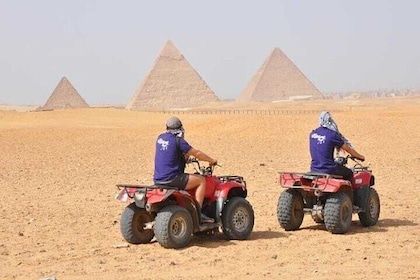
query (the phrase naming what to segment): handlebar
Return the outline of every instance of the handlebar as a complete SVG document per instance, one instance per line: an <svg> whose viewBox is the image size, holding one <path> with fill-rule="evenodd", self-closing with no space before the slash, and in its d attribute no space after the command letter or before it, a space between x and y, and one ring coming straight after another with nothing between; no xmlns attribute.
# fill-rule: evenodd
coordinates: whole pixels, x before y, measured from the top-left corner
<svg viewBox="0 0 420 280"><path fill-rule="evenodd" d="M216 165L214 165L202 166L197 158L190 158L187 160L187 164L192 163L197 173L201 175L206 176L206 175L211 176L213 173L215 166L222 166L218 164Z"/></svg>
<svg viewBox="0 0 420 280"><path fill-rule="evenodd" d="M336 163L344 166L348 164L348 159L350 159L355 162L354 166L352 167L355 169L367 169L368 167L361 164L364 160L354 157L350 155L348 155L344 157L339 157L335 158L335 161Z"/></svg>

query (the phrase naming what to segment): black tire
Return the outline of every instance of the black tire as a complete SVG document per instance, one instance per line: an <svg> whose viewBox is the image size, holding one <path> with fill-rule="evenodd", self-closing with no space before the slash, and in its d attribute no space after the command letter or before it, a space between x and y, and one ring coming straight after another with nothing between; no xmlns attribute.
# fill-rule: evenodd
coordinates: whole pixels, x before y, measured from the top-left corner
<svg viewBox="0 0 420 280"><path fill-rule="evenodd" d="M250 203L245 199L241 197L233 197L227 201L223 208L221 217L222 223L222 229L225 237L229 240L243 240L247 239L250 235L253 229L254 223L254 212L252 207Z"/></svg>
<svg viewBox="0 0 420 280"><path fill-rule="evenodd" d="M130 203L124 210L121 216L120 223L120 228L122 235L127 242L134 244L142 244L149 243L152 239L154 237L154 233L152 229L144 229L146 223L153 222L154 216L150 213L144 209L136 207L135 203Z"/></svg>
<svg viewBox="0 0 420 280"><path fill-rule="evenodd" d="M377 192L374 188L370 188L369 193L366 212L362 212L358 213L359 219L361 223L364 227L367 227L375 225L378 221L380 213L380 201L379 196Z"/></svg>
<svg viewBox="0 0 420 280"><path fill-rule="evenodd" d="M291 231L299 229L302 223L304 215L304 204L302 195L297 191L293 189L288 189L283 191L280 196L278 200L277 211L277 218L279 223L281 227L287 231Z"/></svg>
<svg viewBox="0 0 420 280"><path fill-rule="evenodd" d="M193 222L191 216L188 211L184 208L180 206L175 205L171 205L163 208L157 215L155 219L154 231L156 238L160 245L166 248L181 248L186 246L190 241L192 235L193 229Z"/></svg>
<svg viewBox="0 0 420 280"><path fill-rule="evenodd" d="M352 213L353 209L351 200L347 194L343 192L339 192L330 195L327 199L325 204L324 213L324 220L326 228L332 233L337 234L342 234L348 232L351 225L352 217Z"/></svg>

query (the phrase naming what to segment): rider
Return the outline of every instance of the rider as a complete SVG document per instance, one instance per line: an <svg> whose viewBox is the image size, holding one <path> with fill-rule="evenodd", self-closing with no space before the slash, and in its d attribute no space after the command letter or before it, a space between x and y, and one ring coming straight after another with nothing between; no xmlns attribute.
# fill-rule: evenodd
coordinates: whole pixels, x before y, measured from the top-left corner
<svg viewBox="0 0 420 280"><path fill-rule="evenodd" d="M334 161L334 149L337 149L337 152L342 149L355 158L364 161L365 157L357 152L352 146L350 142L339 132L337 125L332 118L331 113L324 111L319 114L319 127L313 130L310 134L311 173L312 172L324 173L343 176L344 179L353 183L353 171L345 166L338 164Z"/></svg>
<svg viewBox="0 0 420 280"><path fill-rule="evenodd" d="M153 179L155 184L160 184L173 186L183 190L188 190L195 189L195 197L200 207L200 211L203 204L206 186L206 181L203 176L196 174L189 174L184 172L185 168L186 160L191 156L203 161L209 162L211 166L217 165L217 160L210 157L201 151L192 147L184 138L185 132L182 124L179 118L175 117L170 117L166 123L166 131L158 136L156 143L155 162L155 166ZM201 220L204 222L214 222L214 220L201 213Z"/></svg>

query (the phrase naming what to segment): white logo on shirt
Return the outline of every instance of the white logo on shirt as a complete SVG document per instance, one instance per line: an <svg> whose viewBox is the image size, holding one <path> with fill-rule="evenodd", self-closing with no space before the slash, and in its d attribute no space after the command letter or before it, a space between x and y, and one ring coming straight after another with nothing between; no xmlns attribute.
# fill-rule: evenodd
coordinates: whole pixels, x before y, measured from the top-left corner
<svg viewBox="0 0 420 280"><path fill-rule="evenodd" d="M317 139L318 143L316 144L321 144L325 143L326 136L324 135L320 135L316 133L313 133L311 136L311 138Z"/></svg>
<svg viewBox="0 0 420 280"><path fill-rule="evenodd" d="M161 138L160 137L157 141L157 143L161 145L160 151L161 150L167 150L167 149L169 145L169 141L166 141Z"/></svg>

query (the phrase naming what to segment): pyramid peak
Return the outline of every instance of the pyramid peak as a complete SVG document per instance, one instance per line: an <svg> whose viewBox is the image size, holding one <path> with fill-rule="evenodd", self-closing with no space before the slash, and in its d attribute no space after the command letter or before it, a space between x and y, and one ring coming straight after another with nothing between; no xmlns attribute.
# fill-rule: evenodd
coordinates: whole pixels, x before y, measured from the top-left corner
<svg viewBox="0 0 420 280"><path fill-rule="evenodd" d="M167 57L175 59L179 59L183 57L181 53L174 43L170 40L168 40L165 44L161 51L159 56L162 57Z"/></svg>

